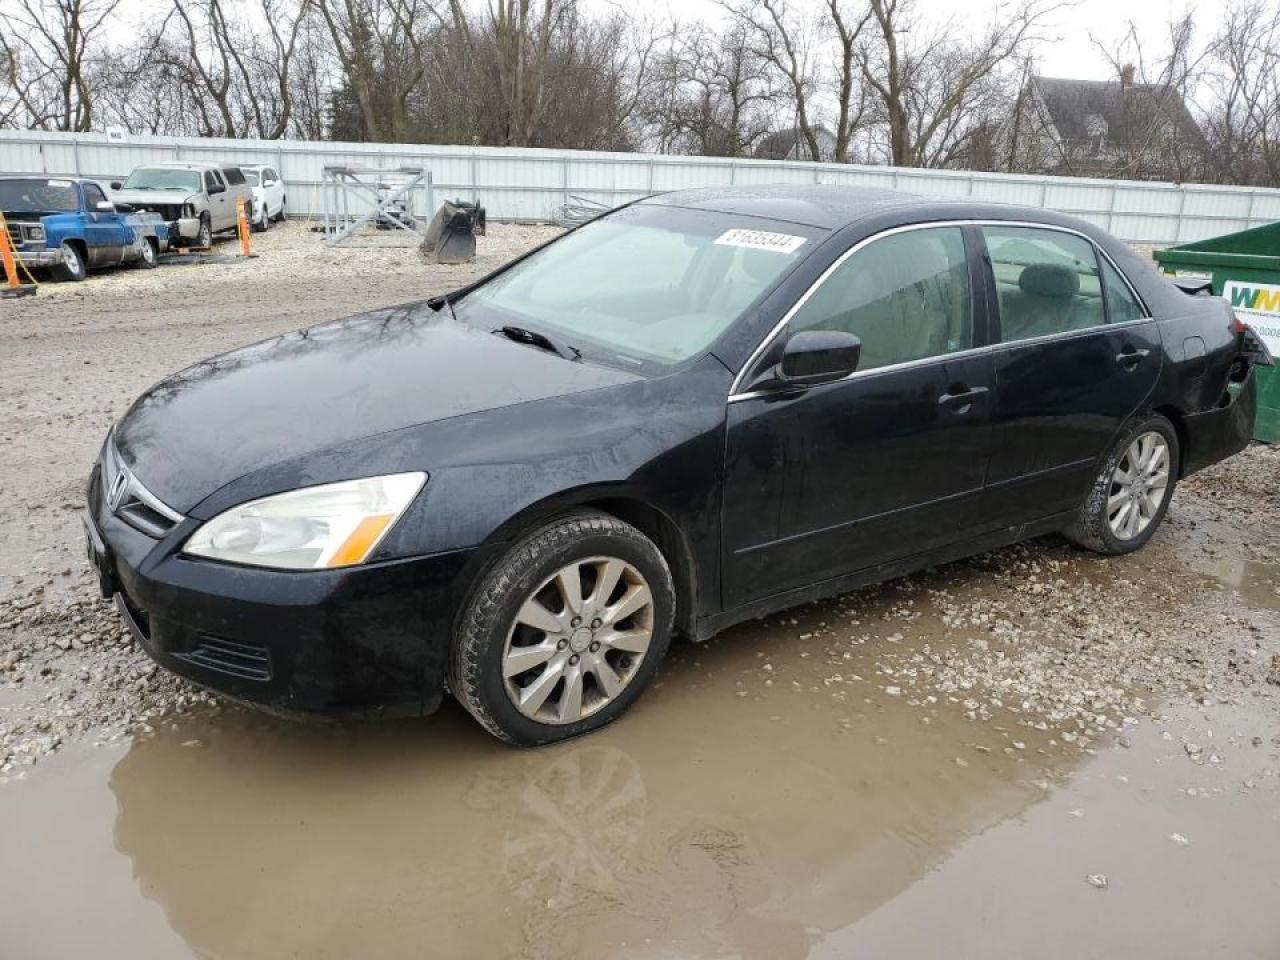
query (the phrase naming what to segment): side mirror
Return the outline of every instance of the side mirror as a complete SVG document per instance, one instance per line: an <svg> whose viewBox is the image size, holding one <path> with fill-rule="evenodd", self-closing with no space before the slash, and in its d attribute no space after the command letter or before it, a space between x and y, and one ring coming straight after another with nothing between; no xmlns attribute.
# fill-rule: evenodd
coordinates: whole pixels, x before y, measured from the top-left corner
<svg viewBox="0 0 1280 960"><path fill-rule="evenodd" d="M120 202L115 202L113 205L116 213L129 213L134 212L135 208L131 204Z"/></svg>
<svg viewBox="0 0 1280 960"><path fill-rule="evenodd" d="M95 209L99 212L109 213L117 211L116 205L109 201L103 200L95 202Z"/></svg>
<svg viewBox="0 0 1280 960"><path fill-rule="evenodd" d="M785 343L778 371L779 380L785 385L806 385L823 383L841 379L856 370L860 358L861 341L856 335L842 331L820 330L807 330L792 334Z"/></svg>
<svg viewBox="0 0 1280 960"><path fill-rule="evenodd" d="M207 192L211 195L223 193L226 189L225 185L220 183L216 183L209 186Z"/></svg>
<svg viewBox="0 0 1280 960"><path fill-rule="evenodd" d="M110 184L110 189L114 191L119 191L123 184L119 181L112 181Z"/></svg>

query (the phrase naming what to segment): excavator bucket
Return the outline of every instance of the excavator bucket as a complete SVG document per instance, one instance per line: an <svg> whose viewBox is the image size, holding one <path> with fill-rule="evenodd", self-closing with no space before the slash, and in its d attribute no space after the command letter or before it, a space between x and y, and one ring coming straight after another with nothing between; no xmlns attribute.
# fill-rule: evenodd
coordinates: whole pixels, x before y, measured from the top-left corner
<svg viewBox="0 0 1280 960"><path fill-rule="evenodd" d="M485 229L485 210L477 204L460 201L445 201L436 213L428 227L419 250L426 262L452 264L469 262L476 256L476 233L483 234Z"/></svg>

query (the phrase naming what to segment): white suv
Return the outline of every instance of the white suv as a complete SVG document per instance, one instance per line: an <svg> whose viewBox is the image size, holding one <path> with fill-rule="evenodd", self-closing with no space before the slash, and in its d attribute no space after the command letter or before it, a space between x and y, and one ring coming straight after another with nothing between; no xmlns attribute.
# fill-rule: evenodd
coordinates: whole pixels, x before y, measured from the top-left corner
<svg viewBox="0 0 1280 960"><path fill-rule="evenodd" d="M242 166L241 169L253 192L253 205L251 225L254 230L260 232L266 230L272 221L283 221L286 216L286 206L287 200L284 183L274 168L266 166Z"/></svg>

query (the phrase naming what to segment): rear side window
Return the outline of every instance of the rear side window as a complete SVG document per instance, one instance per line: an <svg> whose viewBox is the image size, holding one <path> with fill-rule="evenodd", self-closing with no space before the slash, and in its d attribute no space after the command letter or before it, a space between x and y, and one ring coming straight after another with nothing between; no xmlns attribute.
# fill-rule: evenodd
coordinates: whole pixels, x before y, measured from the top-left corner
<svg viewBox="0 0 1280 960"><path fill-rule="evenodd" d="M228 168L223 168L222 172L225 180L230 185L239 185L245 183L245 179L241 170L237 167L232 167Z"/></svg>
<svg viewBox="0 0 1280 960"><path fill-rule="evenodd" d="M268 181L275 181L279 179L277 174L272 168L266 168L264 172L264 179Z"/></svg>
<svg viewBox="0 0 1280 960"><path fill-rule="evenodd" d="M1101 268L1106 297L1109 310L1110 322L1121 323L1144 318L1145 311L1117 270L1105 258L1104 257L1101 262Z"/></svg>
<svg viewBox="0 0 1280 960"><path fill-rule="evenodd" d="M836 330L855 334L862 342L858 370L872 369L955 352L973 346L970 285L962 232L956 226L904 231L875 240L846 259L796 312L789 323L789 330Z"/></svg>
<svg viewBox="0 0 1280 960"><path fill-rule="evenodd" d="M1006 342L1071 332L1104 325L1106 320L1097 260L1092 245L1082 237L1054 230L1017 227L983 227L983 231L997 288L1002 340Z"/></svg>

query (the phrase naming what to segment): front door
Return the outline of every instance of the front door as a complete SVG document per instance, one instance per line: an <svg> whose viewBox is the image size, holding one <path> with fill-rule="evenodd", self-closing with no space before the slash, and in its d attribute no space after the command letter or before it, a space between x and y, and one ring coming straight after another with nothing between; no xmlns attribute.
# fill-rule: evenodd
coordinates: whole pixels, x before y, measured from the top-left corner
<svg viewBox="0 0 1280 960"><path fill-rule="evenodd" d="M1131 415L1147 400L1158 378L1163 351L1156 326L1111 263L1099 257L1091 241L1077 234L1050 228L983 226L999 319L999 342L994 351L997 400L993 413L995 433L985 509L992 527L1037 520L1080 507L1097 474L1100 462Z"/></svg>
<svg viewBox="0 0 1280 960"><path fill-rule="evenodd" d="M125 246L131 237L121 215L113 211L101 211L97 204L107 202L105 195L95 183L84 183L83 188L85 211L85 240L88 256L88 263L93 266L107 266L119 264L123 258Z"/></svg>
<svg viewBox="0 0 1280 960"><path fill-rule="evenodd" d="M723 517L724 602L727 608L910 555L963 538L975 521L989 453L993 376L990 353L982 349L982 311L974 311L974 278L979 275L976 239L955 225L892 232L853 248L802 301L765 357L765 362L791 332L830 328L856 334L863 344L858 369L844 380L803 389L749 391L729 401Z"/></svg>

